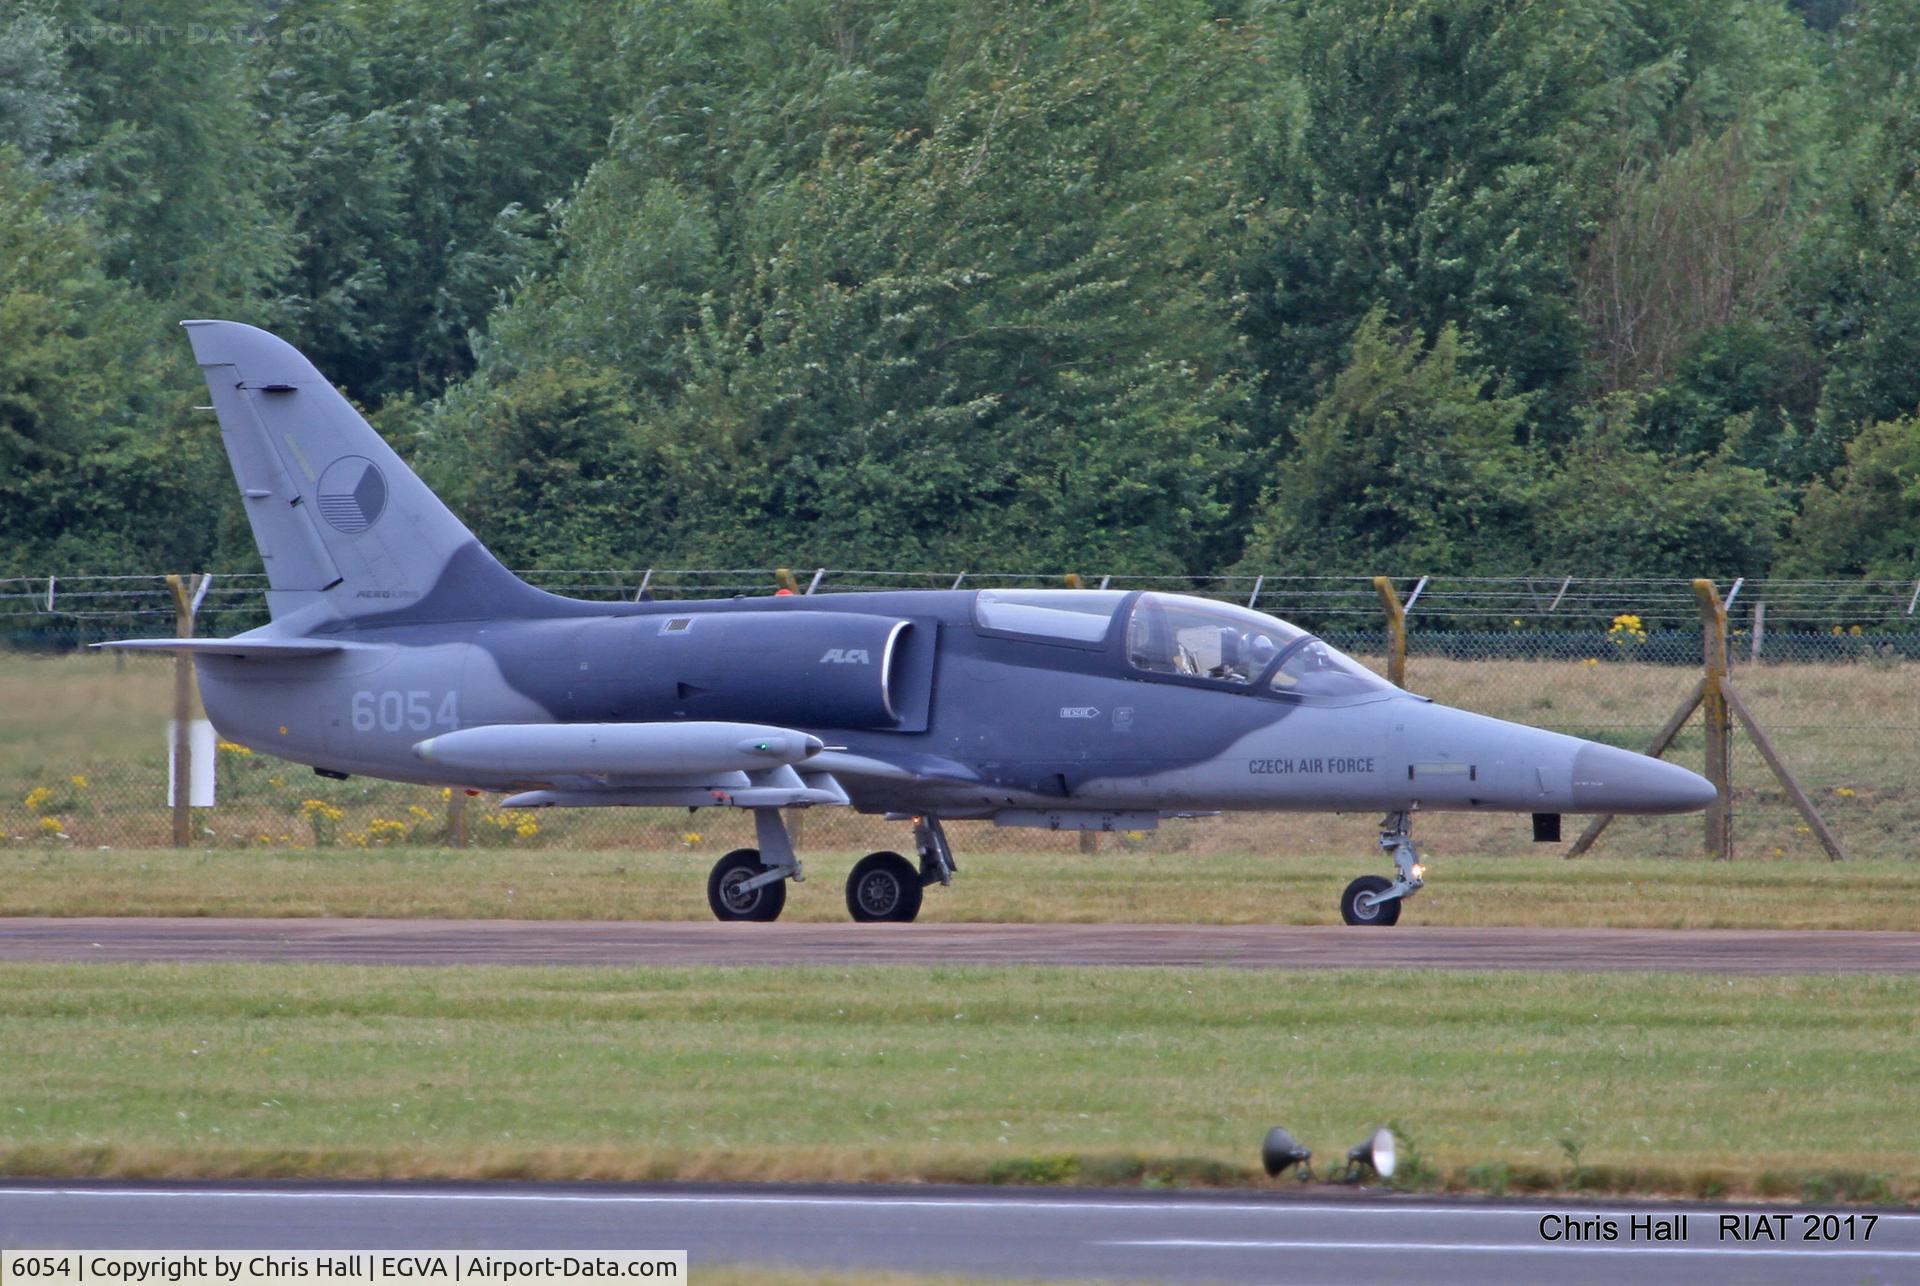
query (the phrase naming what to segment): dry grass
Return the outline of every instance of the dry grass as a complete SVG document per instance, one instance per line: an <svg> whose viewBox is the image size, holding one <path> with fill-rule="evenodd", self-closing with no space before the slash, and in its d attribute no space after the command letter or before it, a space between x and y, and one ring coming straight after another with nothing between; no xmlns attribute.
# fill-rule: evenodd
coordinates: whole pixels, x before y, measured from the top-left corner
<svg viewBox="0 0 1920 1286"><path fill-rule="evenodd" d="M1389 1121L1406 1136L1410 1187L1920 1197L1920 1087L1911 1076L1920 984L1905 978L1408 974L1385 986L1377 975L1303 971L1270 988L1221 970L854 969L400 970L281 966L7 966L1 967L0 1171L19 1175L418 1176L1257 1184L1258 1139L1279 1120L1323 1153Z"/></svg>
<svg viewBox="0 0 1920 1286"><path fill-rule="evenodd" d="M581 919L706 919L705 878L713 853L680 854L407 850L360 852L270 851L0 852L0 915L298 916ZM1698 860L1434 859L1427 888L1408 906L1407 923L1644 928L1915 929L1920 896L1920 862L1710 864ZM1151 853L981 855L961 852L962 872L953 889L929 889L922 915L928 921L1036 922L1329 923L1345 882L1381 863L1331 858L1279 858ZM786 918L821 921L845 919L842 887L855 853L809 855L807 880L788 897Z"/></svg>

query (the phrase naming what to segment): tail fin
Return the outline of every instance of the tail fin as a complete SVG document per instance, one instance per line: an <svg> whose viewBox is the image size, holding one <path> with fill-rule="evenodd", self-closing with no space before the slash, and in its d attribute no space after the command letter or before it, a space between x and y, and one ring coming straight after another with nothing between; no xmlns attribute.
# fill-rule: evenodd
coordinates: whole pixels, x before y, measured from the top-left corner
<svg viewBox="0 0 1920 1286"><path fill-rule="evenodd" d="M231 321L192 320L183 322L209 388L227 451L269 579L269 608L275 619L310 610L315 619L450 620L521 614L542 615L566 601L530 587L504 568L398 457L337 390L293 347L266 331Z"/></svg>

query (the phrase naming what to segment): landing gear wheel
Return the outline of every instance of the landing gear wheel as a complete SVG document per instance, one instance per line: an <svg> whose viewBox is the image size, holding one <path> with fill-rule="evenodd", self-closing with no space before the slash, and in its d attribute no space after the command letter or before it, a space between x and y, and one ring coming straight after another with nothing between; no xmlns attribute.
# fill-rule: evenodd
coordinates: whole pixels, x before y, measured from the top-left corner
<svg viewBox="0 0 1920 1286"><path fill-rule="evenodd" d="M739 886L765 871L758 849L740 849L726 854L713 867L708 880L708 897L710 908L717 919L724 921L773 921L778 918L786 900L787 888L784 878L743 892Z"/></svg>
<svg viewBox="0 0 1920 1286"><path fill-rule="evenodd" d="M881 851L869 855L856 864L849 876L846 887L847 907L853 919L860 922L913 922L921 908L923 892L920 872L899 853Z"/></svg>
<svg viewBox="0 0 1920 1286"><path fill-rule="evenodd" d="M1390 926L1396 923L1400 915L1401 899L1397 898L1377 903L1362 902L1363 895L1370 897L1379 895L1392 887L1393 881L1378 875L1364 875L1355 879L1348 885L1341 898L1341 914L1345 924L1355 926Z"/></svg>

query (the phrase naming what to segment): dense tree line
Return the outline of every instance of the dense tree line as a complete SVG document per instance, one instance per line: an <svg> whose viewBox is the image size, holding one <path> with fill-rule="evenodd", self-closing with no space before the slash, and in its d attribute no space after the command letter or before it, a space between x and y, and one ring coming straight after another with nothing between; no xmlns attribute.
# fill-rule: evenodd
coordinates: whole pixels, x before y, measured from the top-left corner
<svg viewBox="0 0 1920 1286"><path fill-rule="evenodd" d="M510 564L551 566L801 564L1212 571L1920 576L1920 0L1315 0L1061 4L968 0L690 0L611 7L538 0L25 0L0 15L0 569L72 573L250 565L254 557L176 319L218 314L273 327L308 352Z"/></svg>

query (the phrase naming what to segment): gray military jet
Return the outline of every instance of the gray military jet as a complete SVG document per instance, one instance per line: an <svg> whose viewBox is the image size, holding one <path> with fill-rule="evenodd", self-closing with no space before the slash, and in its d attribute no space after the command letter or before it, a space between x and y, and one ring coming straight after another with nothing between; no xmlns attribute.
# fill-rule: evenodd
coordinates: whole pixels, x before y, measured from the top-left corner
<svg viewBox="0 0 1920 1286"><path fill-rule="evenodd" d="M207 713L222 736L339 778L352 774L505 794L507 808L618 806L733 807L752 811L758 844L720 857L707 881L711 911L722 920L775 920L801 870L782 810L839 805L911 822L917 862L891 851L869 854L852 869L845 900L856 921L913 921L929 884L950 884L957 868L941 822L958 818L1060 830L1154 829L1162 819L1228 810L1378 811L1395 876L1361 875L1340 899L1347 924L1392 925L1425 876L1409 827L1421 809L1534 813L1535 836L1557 837L1559 813L1671 813L1705 808L1715 789L1696 773L1640 754L1445 707L1397 688L1305 631L1266 614L1174 593L1065 590L902 591L684 602L587 603L534 589L498 562L298 351L269 333L230 321L185 322L268 575L271 624L229 639L135 640L102 646L192 653Z"/></svg>

